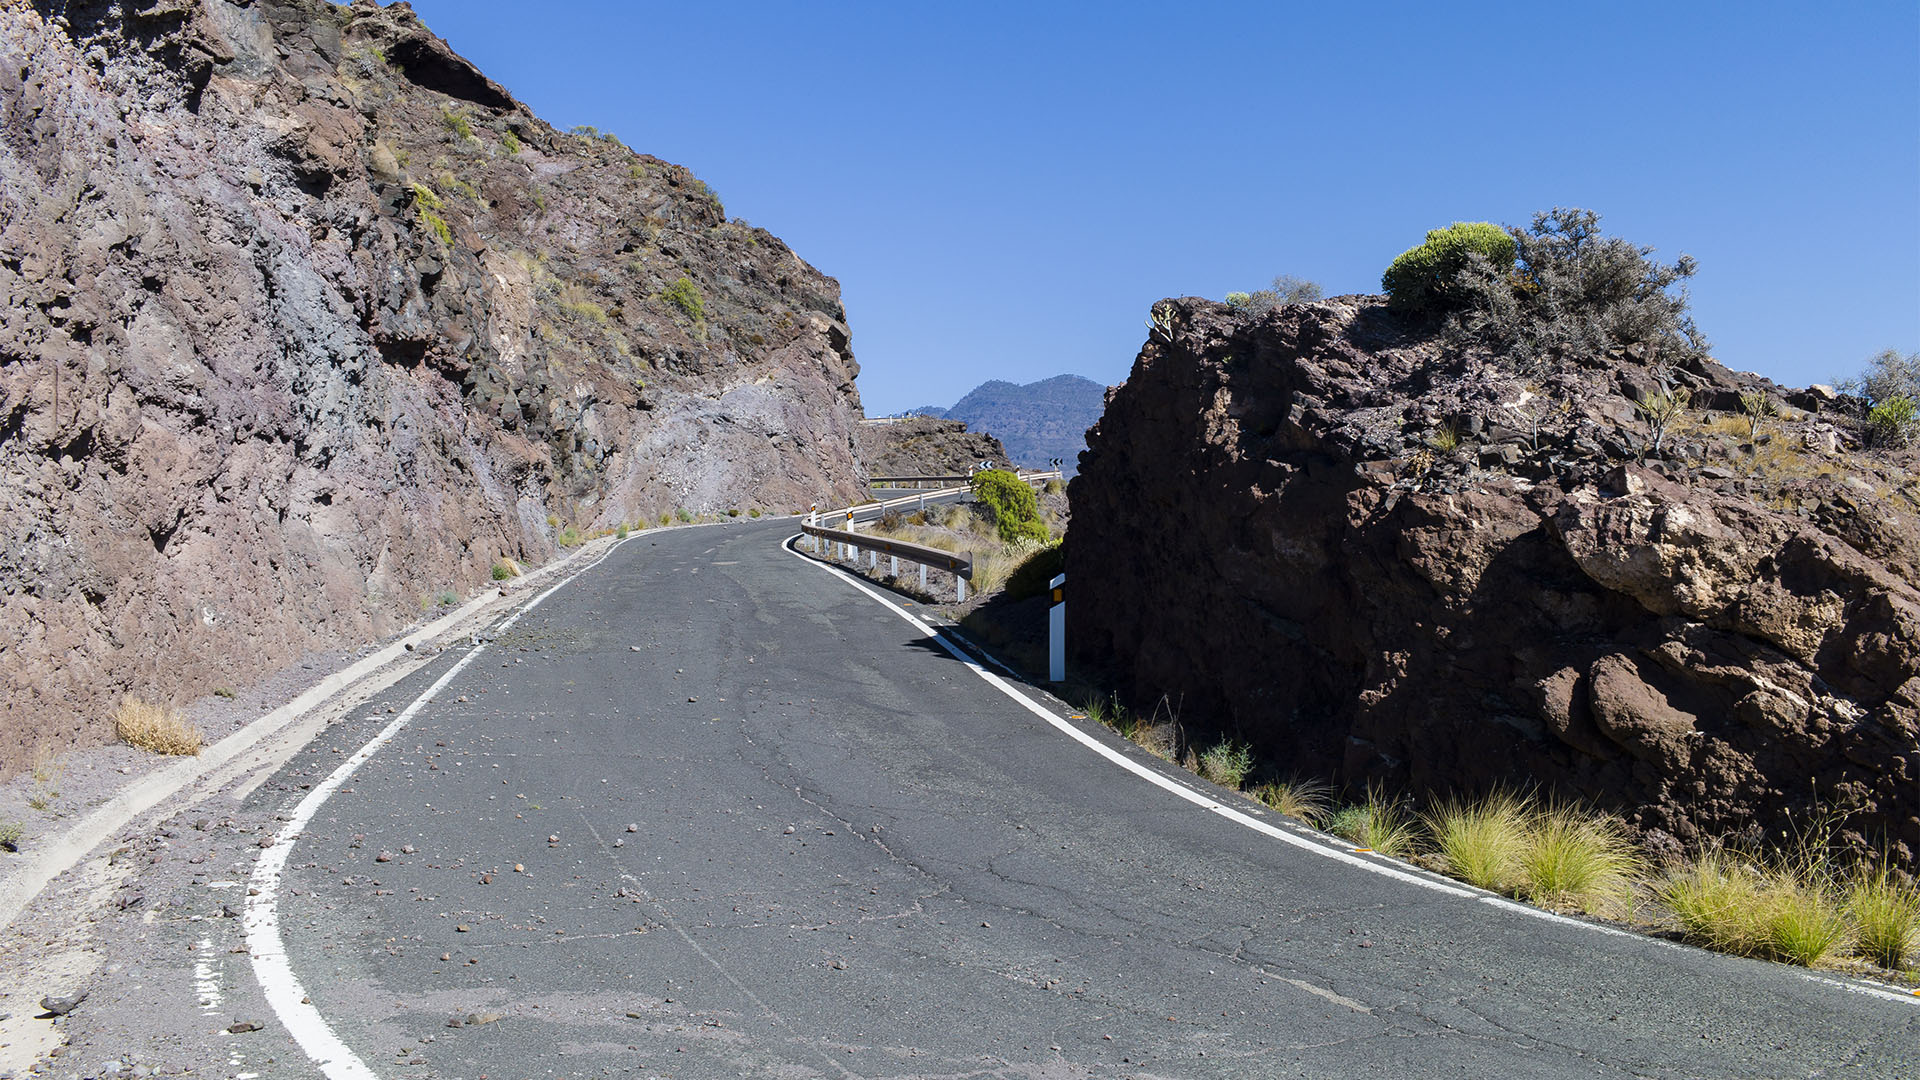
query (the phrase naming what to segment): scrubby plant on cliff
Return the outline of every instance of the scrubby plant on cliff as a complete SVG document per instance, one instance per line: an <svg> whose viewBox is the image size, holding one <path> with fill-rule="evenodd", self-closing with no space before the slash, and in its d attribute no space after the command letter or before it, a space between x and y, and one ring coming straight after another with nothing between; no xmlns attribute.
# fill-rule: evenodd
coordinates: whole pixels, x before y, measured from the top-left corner
<svg viewBox="0 0 1920 1080"><path fill-rule="evenodd" d="M704 319L704 299L697 285L687 276L683 275L667 287L662 293L662 297L690 318L698 322Z"/></svg>
<svg viewBox="0 0 1920 1080"><path fill-rule="evenodd" d="M1876 445L1903 447L1920 442L1920 352L1904 355L1893 349L1887 349L1871 358L1865 371L1860 376L1836 381L1836 389L1861 399L1868 406L1867 419L1870 437Z"/></svg>
<svg viewBox="0 0 1920 1080"><path fill-rule="evenodd" d="M1471 266L1483 266L1502 273L1512 267L1516 249L1515 240L1508 230L1488 222L1458 222L1446 228L1428 231L1423 243L1397 256L1383 275L1382 287L1394 309L1410 314L1440 313L1457 305L1462 299L1457 279Z"/></svg>
<svg viewBox="0 0 1920 1080"><path fill-rule="evenodd" d="M1258 314L1285 305L1317 301L1323 297L1322 287L1317 283L1290 275L1275 276L1270 287L1250 292L1231 292L1226 295L1225 302L1230 306L1249 313Z"/></svg>
<svg viewBox="0 0 1920 1080"><path fill-rule="evenodd" d="M1875 444L1895 447L1905 447L1920 439L1920 407L1913 399L1903 396L1895 396L1873 406L1868 413L1869 429Z"/></svg>
<svg viewBox="0 0 1920 1080"><path fill-rule="evenodd" d="M420 222L445 245L451 246L453 239L450 227L439 211L444 210L444 202L432 189L423 184L416 182L411 185L412 201Z"/></svg>
<svg viewBox="0 0 1920 1080"><path fill-rule="evenodd" d="M1448 336L1459 345L1484 345L1522 369L1569 356L1603 356L1613 349L1637 349L1644 360L1658 369L1707 353L1708 344L1690 317L1684 281L1696 272L1697 263L1685 254L1669 265L1651 260L1652 249L1600 234L1598 214L1582 209L1559 208L1536 214L1529 229L1508 229L1515 250L1511 261L1471 252L1449 284Z"/></svg>
<svg viewBox="0 0 1920 1080"><path fill-rule="evenodd" d="M1001 542L1008 544L1023 541L1045 544L1049 539L1047 530L1040 518L1037 500L1031 487L1016 474L1008 470L990 469L974 473L969 482L975 497L992 512Z"/></svg>

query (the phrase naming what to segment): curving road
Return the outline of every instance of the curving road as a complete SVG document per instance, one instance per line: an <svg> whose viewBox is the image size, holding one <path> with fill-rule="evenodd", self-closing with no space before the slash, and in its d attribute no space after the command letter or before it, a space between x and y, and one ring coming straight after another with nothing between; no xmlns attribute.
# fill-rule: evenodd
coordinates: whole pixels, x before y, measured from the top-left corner
<svg viewBox="0 0 1920 1080"><path fill-rule="evenodd" d="M1785 969L1531 916L1299 849L1145 781L1063 734L850 583L783 550L787 521L638 534L480 649L450 652L398 689L400 704L465 665L327 800L282 854L288 869L254 900L272 907L298 993L353 1056L333 1059L329 1074L395 1077L1108 1077L1768 1077L1912 1075L1920 1058L1920 1005ZM379 711L335 727L254 797L290 812L311 784L399 715ZM1159 764L1096 729L1091 737L1149 768Z"/></svg>

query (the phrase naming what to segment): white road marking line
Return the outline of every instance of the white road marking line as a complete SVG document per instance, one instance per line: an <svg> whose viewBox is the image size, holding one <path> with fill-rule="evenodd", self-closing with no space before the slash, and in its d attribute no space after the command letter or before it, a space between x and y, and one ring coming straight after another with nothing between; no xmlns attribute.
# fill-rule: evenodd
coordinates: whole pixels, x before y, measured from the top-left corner
<svg viewBox="0 0 1920 1080"><path fill-rule="evenodd" d="M246 940L256 977L267 1001L296 1042L330 1080L378 1080L378 1076L342 1041L309 998L292 966L279 930L276 905L281 877L295 842L321 805L382 747L391 741L436 694L488 648L484 643L476 645L367 743L306 796L261 855L250 881L255 892L248 897L244 923ZM490 632L495 635L503 633L538 605L604 559L604 555L540 594Z"/></svg>
<svg viewBox="0 0 1920 1080"><path fill-rule="evenodd" d="M978 663L945 635L891 602L856 578L832 566L818 562L787 547L788 554L838 576L923 633L939 642L943 649L1000 692L1069 737L1139 777L1203 809L1305 851L1444 894L1467 899L1481 895L1475 891L1439 882L1343 851L1329 848L1257 819L1144 766L1083 731L1039 705Z"/></svg>
<svg viewBox="0 0 1920 1080"><path fill-rule="evenodd" d="M1130 772L1206 810L1302 850L1442 894L1476 900L1513 914L1687 951L1686 946L1592 922L1574 919L1486 893L1432 880L1297 836L1231 808L1132 760L1047 710L983 667L948 638L853 575L797 551L792 543L801 537L797 534L781 544L789 555L837 576L922 632L937 640L942 648L999 691L1061 732ZM1920 997L1860 982L1849 982L1789 968L1811 981L1861 994L1920 1006Z"/></svg>
<svg viewBox="0 0 1920 1080"><path fill-rule="evenodd" d="M1371 1014L1373 1010L1368 1006L1330 990L1298 979L1286 977L1277 977L1281 981L1311 994L1361 1013Z"/></svg>

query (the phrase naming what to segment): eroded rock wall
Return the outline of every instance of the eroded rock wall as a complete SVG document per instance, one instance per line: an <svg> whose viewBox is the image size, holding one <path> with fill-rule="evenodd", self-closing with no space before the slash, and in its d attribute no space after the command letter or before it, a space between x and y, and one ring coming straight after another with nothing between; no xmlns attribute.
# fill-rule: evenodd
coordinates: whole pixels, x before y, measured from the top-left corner
<svg viewBox="0 0 1920 1080"><path fill-rule="evenodd" d="M857 446L870 476L935 475L965 475L980 461L992 461L1005 468L1010 460L1005 447L993 435L970 431L965 421L917 417L863 422L856 431Z"/></svg>
<svg viewBox="0 0 1920 1080"><path fill-rule="evenodd" d="M561 527L588 531L670 511L760 507L782 511L852 498L859 490L852 429L860 410L839 287L766 232L727 218L719 200L688 171L605 139L556 133L429 32L406 6L300 0L9 0L0 6L0 524L0 770L16 768L37 750L106 738L105 712L121 694L187 699L279 667L306 651L368 641L415 619L434 595L483 583L497 558L545 561Z"/></svg>
<svg viewBox="0 0 1920 1080"><path fill-rule="evenodd" d="M1634 355L1594 357L1520 374L1490 356L1453 354L1388 313L1378 298L1348 297L1247 317L1202 300L1168 302L1169 330L1155 333L1109 401L1071 490L1069 642L1083 671L1112 681L1144 709L1163 699L1191 729L1248 737L1274 769L1429 794L1528 785L1621 811L1658 843L1772 835L1817 807L1844 812L1854 841L1891 843L1910 868L1920 849L1920 600L1911 561L1920 544L1920 487L1913 458L1861 453L1849 420L1817 392L1794 393L1709 362L1670 374L1699 404L1651 452L1649 428L1632 405L1657 379ZM1783 411L1751 432L1737 411L1740 390L1765 392Z"/></svg>

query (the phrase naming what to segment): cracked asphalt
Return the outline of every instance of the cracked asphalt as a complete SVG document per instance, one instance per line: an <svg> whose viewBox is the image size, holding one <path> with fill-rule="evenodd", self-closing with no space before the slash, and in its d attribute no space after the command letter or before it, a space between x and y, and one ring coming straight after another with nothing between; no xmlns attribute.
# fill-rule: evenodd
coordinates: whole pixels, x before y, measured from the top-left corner
<svg viewBox="0 0 1920 1080"><path fill-rule="evenodd" d="M294 971L340 1036L381 1077L1358 1077L1362 1076L1771 1077L1912 1075L1920 1058L1920 1008L1844 990L1779 967L1533 919L1381 877L1295 850L1171 796L1065 739L864 594L779 548L790 522L640 533L505 632L320 810L291 853L279 913ZM283 813L392 717L370 707L327 731L249 799L255 812ZM382 697L393 708L411 700L467 651L453 650ZM310 1070L283 1051L274 1076Z"/></svg>

